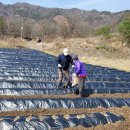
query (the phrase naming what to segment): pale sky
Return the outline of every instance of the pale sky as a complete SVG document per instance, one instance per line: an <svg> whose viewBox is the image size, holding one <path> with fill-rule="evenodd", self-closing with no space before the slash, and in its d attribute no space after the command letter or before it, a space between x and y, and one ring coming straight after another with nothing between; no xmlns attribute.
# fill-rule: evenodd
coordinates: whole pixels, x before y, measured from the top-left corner
<svg viewBox="0 0 130 130"><path fill-rule="evenodd" d="M117 12L125 10L130 10L130 0L0 0L1 3L8 4L13 4L17 2L24 2L29 3L35 5L39 5L44 7L53 8L51 7L56 8L54 7L59 8L66 8L64 9L77 8L87 10L91 10L95 9L99 11L106 11Z"/></svg>

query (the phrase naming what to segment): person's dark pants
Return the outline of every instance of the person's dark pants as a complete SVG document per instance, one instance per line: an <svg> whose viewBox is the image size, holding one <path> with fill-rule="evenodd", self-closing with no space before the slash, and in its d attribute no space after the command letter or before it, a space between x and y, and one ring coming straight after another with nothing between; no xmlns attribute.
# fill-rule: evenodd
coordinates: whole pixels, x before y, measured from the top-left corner
<svg viewBox="0 0 130 130"><path fill-rule="evenodd" d="M70 82L69 75L69 69L67 70L63 70L62 68L58 68L58 76L59 74L58 83L58 87L62 87L63 85L62 81L63 83L63 79L68 82L67 83L66 85L68 86Z"/></svg>
<svg viewBox="0 0 130 130"><path fill-rule="evenodd" d="M79 92L80 96L83 97L84 95L84 90L85 84L84 86L86 77L82 78L79 78L79 84L78 82Z"/></svg>

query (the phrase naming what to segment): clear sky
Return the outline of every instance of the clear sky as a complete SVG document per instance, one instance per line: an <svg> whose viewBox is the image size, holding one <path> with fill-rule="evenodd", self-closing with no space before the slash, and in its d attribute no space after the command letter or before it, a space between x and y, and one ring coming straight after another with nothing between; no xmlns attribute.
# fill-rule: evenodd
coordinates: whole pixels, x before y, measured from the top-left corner
<svg viewBox="0 0 130 130"><path fill-rule="evenodd" d="M18 2L24 2L29 3L35 5L39 5L44 7L53 8L51 7L64 8L77 8L81 9L90 10L95 9L99 11L106 11L117 12L125 10L130 10L130 0L0 0L0 2L4 3L5 4L10 4Z"/></svg>

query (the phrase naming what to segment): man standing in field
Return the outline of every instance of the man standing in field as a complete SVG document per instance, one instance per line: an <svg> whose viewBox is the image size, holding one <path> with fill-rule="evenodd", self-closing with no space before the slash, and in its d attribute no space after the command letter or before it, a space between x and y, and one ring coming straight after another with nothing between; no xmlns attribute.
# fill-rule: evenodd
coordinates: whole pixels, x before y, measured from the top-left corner
<svg viewBox="0 0 130 130"><path fill-rule="evenodd" d="M62 81L64 77L65 80L67 80L67 82L65 86L63 87L66 87L70 85L71 85L69 78L69 68L71 63L72 65L72 59L70 55L68 54L68 50L66 47L63 51L63 54L60 54L57 59L58 65L58 78L59 76L58 81L58 87L62 87L63 85Z"/></svg>

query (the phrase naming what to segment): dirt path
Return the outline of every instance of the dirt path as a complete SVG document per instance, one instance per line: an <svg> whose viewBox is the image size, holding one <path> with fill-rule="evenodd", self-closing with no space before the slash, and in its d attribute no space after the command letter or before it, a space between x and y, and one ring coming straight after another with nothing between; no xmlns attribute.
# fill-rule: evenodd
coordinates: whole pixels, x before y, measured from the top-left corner
<svg viewBox="0 0 130 130"><path fill-rule="evenodd" d="M48 115L62 115L77 114L89 114L93 113L100 112L103 114L105 114L105 112L112 112L119 115L127 114L124 116L126 116L130 115L129 110L130 112L130 108L128 107L124 107L120 108L112 107L107 109L102 107L97 107L99 108L89 108L85 109L87 108L73 109L64 109L66 108L60 109L37 109L17 111L8 111L0 112L0 116L36 116L43 115L41 116Z"/></svg>
<svg viewBox="0 0 130 130"><path fill-rule="evenodd" d="M32 98L30 99L45 98L79 98L80 96L79 95L71 94L68 94L64 95L25 95L21 96L9 95L0 95L0 99L29 99ZM85 98L89 97L90 98L94 98L98 97L105 98L130 98L130 94L128 93L126 94L94 94L84 97Z"/></svg>

